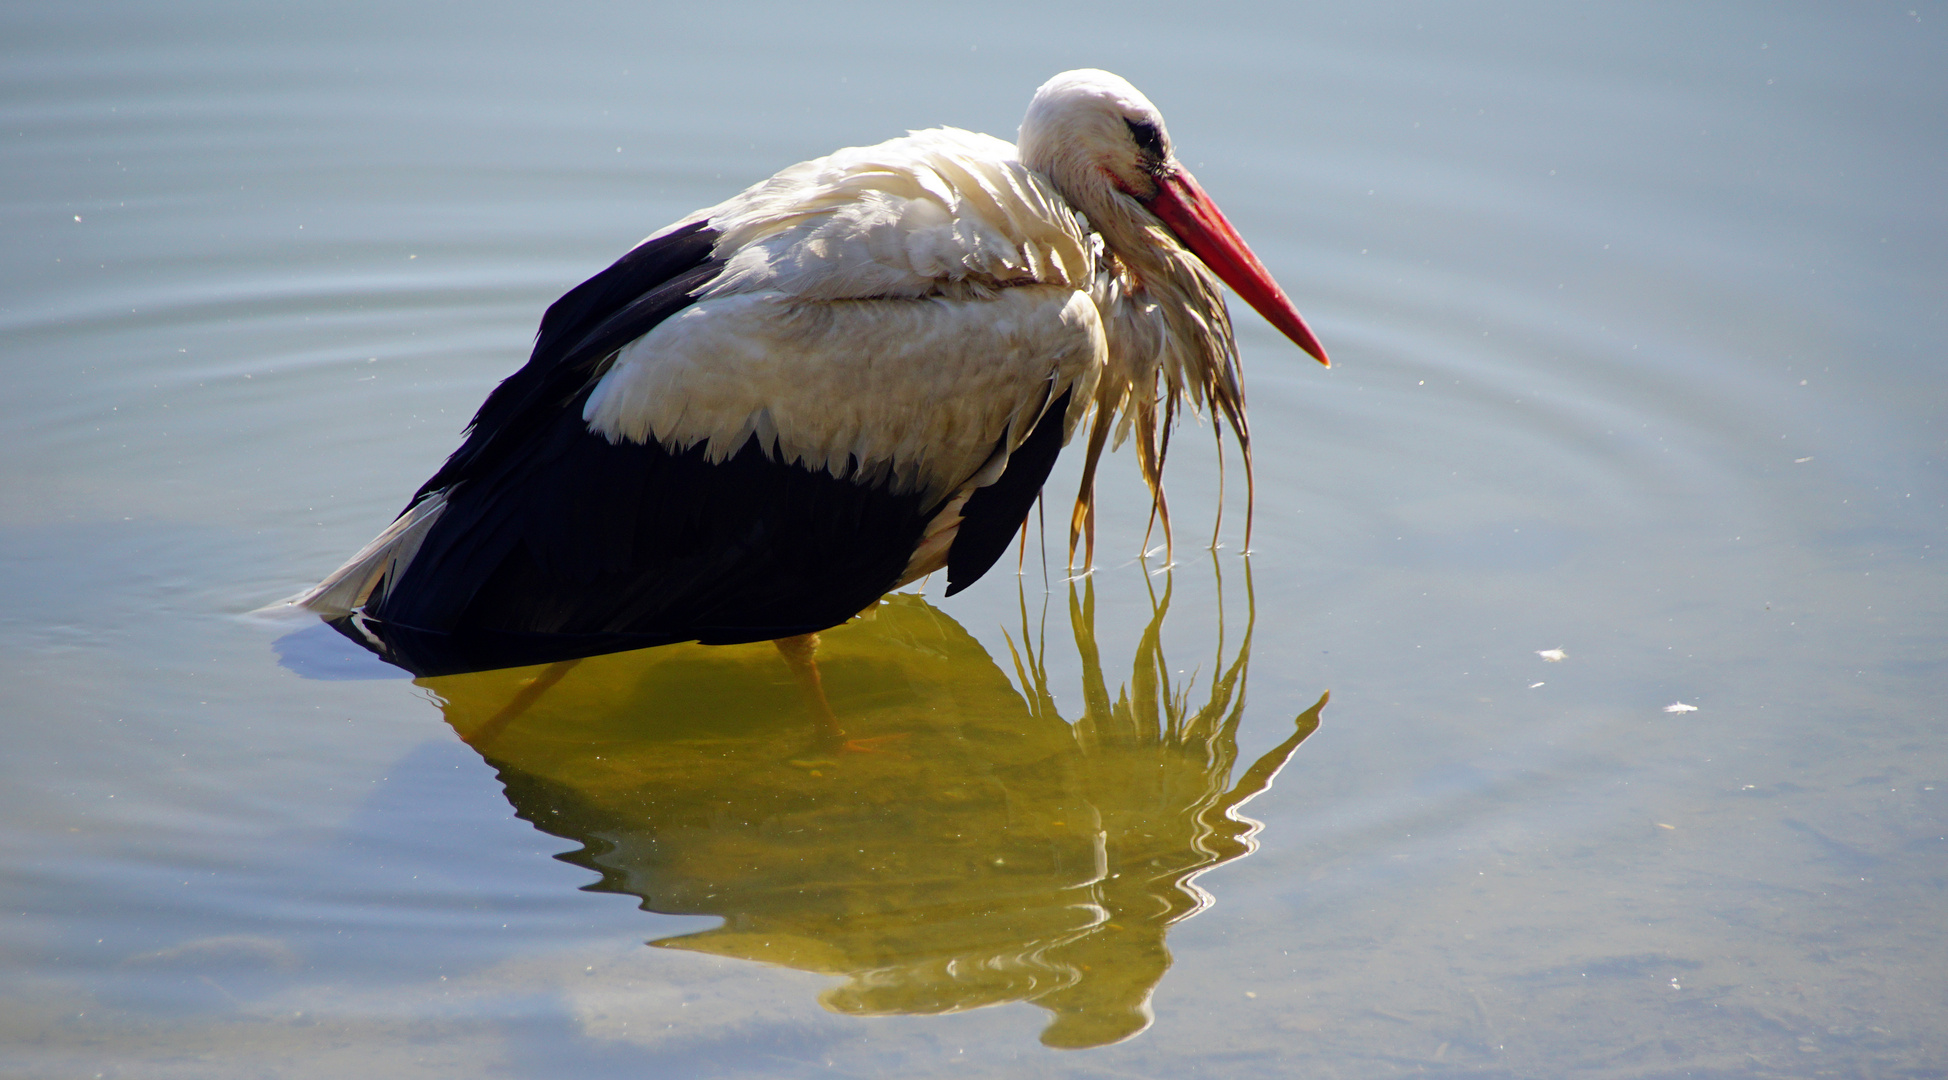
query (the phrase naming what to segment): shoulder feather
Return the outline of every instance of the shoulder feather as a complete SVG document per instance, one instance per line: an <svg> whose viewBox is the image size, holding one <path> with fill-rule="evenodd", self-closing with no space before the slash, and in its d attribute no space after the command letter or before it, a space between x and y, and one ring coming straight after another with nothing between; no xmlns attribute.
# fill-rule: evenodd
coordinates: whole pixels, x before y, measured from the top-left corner
<svg viewBox="0 0 1948 1080"><path fill-rule="evenodd" d="M943 127L867 147L850 148L790 168L703 214L719 236L715 252L727 265L701 294L710 297L775 290L804 299L927 296L962 285L997 287L1033 283L1088 289L1096 268L1087 225L1041 176L1019 164L1012 144L984 135Z"/></svg>

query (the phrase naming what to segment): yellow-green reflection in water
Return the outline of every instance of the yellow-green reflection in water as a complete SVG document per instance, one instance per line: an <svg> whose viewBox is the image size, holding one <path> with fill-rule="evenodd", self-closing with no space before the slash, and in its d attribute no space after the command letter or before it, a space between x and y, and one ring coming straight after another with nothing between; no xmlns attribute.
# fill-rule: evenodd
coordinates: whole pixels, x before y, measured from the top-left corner
<svg viewBox="0 0 1948 1080"><path fill-rule="evenodd" d="M1317 725L1326 697L1300 715L1289 737L1232 780L1250 649L1250 623L1227 659L1221 603L1209 687L1173 683L1160 640L1170 596L1167 579L1120 693L1112 701L1095 637L1093 584L1069 587L1068 612L1084 675L1083 713L1071 723L1059 715L1026 613L1009 655L1026 698L970 633L917 595L892 595L862 618L823 634L818 659L831 705L853 743L843 748L819 736L808 701L772 645L671 647L591 659L565 670L531 668L422 680L442 701L448 722L498 770L518 815L584 847L561 858L601 874L595 890L634 894L649 911L722 917L721 928L651 942L842 977L820 1000L831 1011L855 1015L930 1014L1026 1000L1055 1014L1041 1041L1055 1047L1099 1046L1135 1035L1150 1024L1149 997L1171 963L1165 930L1212 903L1196 876L1253 850L1258 823L1235 812L1263 789Z"/></svg>

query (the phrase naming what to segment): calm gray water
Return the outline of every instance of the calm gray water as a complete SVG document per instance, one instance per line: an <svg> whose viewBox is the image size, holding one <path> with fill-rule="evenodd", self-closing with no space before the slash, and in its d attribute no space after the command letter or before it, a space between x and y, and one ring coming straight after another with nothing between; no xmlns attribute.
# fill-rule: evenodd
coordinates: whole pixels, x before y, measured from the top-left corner
<svg viewBox="0 0 1948 1080"><path fill-rule="evenodd" d="M1948 1072L1948 784L1943 335L1948 237L1948 10L1931 6L1420 4L1020 7L339 4L310 7L15 4L0 14L0 342L0 650L8 743L0 780L0 1069L19 1077L446 1076L1933 1076ZM1139 562L1144 509L1128 452L1108 460L1100 571L1075 591L1035 557L953 599L904 600L834 644L835 705L888 738L885 753L805 758L763 656L686 652L593 665L503 734L481 735L515 676L412 684L248 613L315 580L378 530L442 458L485 391L519 364L545 304L655 228L798 159L944 122L1009 137L1035 85L1082 64L1121 72L1161 105L1184 156L1298 302L1338 362L1325 372L1239 309L1260 468L1254 552L1242 559L1236 480L1218 554L1203 551L1217 467L1194 427L1172 461L1177 566Z"/></svg>

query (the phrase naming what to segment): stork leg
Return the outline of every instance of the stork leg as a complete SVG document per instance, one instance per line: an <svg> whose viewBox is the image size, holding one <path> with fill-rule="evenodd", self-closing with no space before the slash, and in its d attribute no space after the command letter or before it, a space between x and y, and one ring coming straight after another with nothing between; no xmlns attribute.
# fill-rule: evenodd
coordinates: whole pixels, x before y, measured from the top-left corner
<svg viewBox="0 0 1948 1080"><path fill-rule="evenodd" d="M815 655L819 639L816 632L773 640L775 645L801 687L810 705L821 734L829 739L840 740L845 736L825 694Z"/></svg>
<svg viewBox="0 0 1948 1080"><path fill-rule="evenodd" d="M839 744L839 748L846 751L870 753L886 752L880 744L906 738L906 733L857 738L847 738L824 692L815 654L819 641L817 633L774 639L774 644L790 668L808 700L819 730L821 741Z"/></svg>
<svg viewBox="0 0 1948 1080"><path fill-rule="evenodd" d="M526 681L508 703L474 731L462 737L465 742L477 750L482 750L497 738L507 726L526 712L542 694L557 683L579 663L579 658L550 664L534 677Z"/></svg>

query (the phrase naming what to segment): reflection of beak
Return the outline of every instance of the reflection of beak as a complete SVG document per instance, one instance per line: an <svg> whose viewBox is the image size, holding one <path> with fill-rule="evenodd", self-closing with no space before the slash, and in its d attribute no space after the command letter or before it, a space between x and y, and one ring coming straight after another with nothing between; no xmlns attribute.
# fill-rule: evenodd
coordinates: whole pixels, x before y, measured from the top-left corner
<svg viewBox="0 0 1948 1080"><path fill-rule="evenodd" d="M1251 306L1308 354L1330 367L1327 354L1290 300L1190 173L1179 166L1159 179L1159 190L1146 206L1202 261Z"/></svg>

